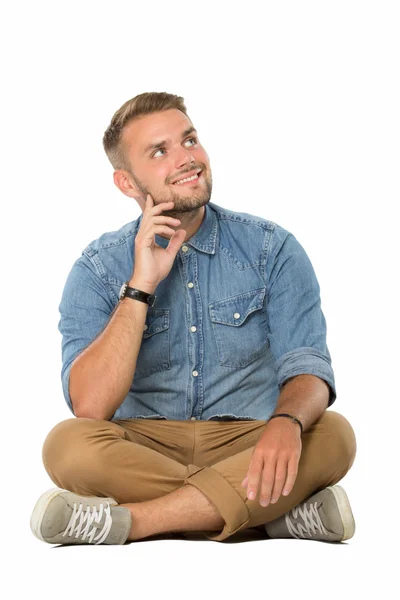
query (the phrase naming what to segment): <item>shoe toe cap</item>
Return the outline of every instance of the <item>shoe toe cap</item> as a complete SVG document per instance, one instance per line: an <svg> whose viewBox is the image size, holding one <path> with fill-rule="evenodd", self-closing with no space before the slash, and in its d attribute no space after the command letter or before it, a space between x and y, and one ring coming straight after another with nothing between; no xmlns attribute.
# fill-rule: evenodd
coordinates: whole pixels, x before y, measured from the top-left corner
<svg viewBox="0 0 400 600"><path fill-rule="evenodd" d="M51 500L44 513L41 525L41 534L44 539L52 539L64 532L68 525L71 515L71 510L65 500L60 494Z"/></svg>

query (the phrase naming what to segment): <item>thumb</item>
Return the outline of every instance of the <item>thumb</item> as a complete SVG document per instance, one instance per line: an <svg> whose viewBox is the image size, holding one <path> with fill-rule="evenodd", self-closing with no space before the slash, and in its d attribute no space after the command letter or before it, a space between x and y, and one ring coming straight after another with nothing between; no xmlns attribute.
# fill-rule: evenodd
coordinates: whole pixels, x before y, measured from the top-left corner
<svg viewBox="0 0 400 600"><path fill-rule="evenodd" d="M180 229L175 231L175 232L171 238L168 245L165 250L172 256L175 257L177 253L185 238L186 232L186 230L182 229Z"/></svg>

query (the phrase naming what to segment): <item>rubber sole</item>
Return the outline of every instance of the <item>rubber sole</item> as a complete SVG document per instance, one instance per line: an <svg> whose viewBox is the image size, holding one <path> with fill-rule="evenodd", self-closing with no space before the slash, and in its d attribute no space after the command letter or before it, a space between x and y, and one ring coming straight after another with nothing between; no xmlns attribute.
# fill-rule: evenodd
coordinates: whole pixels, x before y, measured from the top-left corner
<svg viewBox="0 0 400 600"><path fill-rule="evenodd" d="M330 486L325 489L330 489L334 495L337 503L343 526L344 532L343 537L341 541L344 541L354 536L355 530L355 522L348 497L344 489L338 485Z"/></svg>

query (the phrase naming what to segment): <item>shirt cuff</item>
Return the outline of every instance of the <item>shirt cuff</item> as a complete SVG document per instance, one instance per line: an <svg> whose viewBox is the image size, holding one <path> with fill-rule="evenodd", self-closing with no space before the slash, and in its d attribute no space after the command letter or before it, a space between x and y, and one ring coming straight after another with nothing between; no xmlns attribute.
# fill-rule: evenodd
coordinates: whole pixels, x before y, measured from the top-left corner
<svg viewBox="0 0 400 600"><path fill-rule="evenodd" d="M74 416L75 416L69 392L69 384L70 372L72 365L73 361L71 361L67 368L65 370L62 375L62 385L64 397L68 407Z"/></svg>
<svg viewBox="0 0 400 600"><path fill-rule="evenodd" d="M291 351L282 356L276 363L276 370L279 390L286 380L297 375L305 374L309 374L317 376L325 381L329 385L330 391L328 407L332 405L336 399L336 390L334 374L330 361L325 354L312 347L303 347Z"/></svg>

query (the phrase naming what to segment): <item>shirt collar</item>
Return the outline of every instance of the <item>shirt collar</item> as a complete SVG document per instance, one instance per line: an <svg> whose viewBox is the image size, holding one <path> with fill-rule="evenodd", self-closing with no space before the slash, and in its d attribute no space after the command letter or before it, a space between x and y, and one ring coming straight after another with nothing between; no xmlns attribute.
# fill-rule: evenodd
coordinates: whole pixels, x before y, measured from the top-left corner
<svg viewBox="0 0 400 600"><path fill-rule="evenodd" d="M215 254L217 241L218 230L218 226L216 212L210 208L209 204L205 204L205 211L202 223L194 235L183 244L188 245L200 251L210 254ZM155 236L155 240L157 244L164 248L168 247L169 241L169 237L168 239L156 234ZM142 214L139 220L141 221Z"/></svg>

